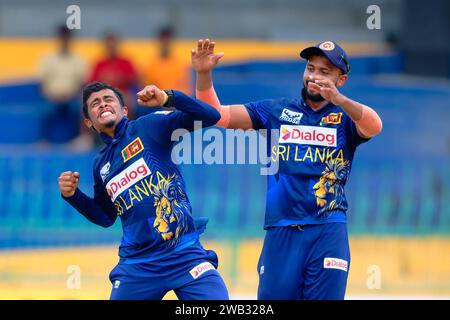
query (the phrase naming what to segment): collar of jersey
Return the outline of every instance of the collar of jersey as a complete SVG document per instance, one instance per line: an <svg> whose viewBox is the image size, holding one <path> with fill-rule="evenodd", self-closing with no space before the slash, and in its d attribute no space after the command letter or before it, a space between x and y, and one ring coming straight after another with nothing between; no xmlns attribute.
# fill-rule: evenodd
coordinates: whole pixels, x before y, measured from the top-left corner
<svg viewBox="0 0 450 320"><path fill-rule="evenodd" d="M125 132L129 121L127 117L123 117L117 125L116 125L114 137L113 138L106 134L100 132L100 136L102 140L105 144L112 144L116 142L123 136Z"/></svg>

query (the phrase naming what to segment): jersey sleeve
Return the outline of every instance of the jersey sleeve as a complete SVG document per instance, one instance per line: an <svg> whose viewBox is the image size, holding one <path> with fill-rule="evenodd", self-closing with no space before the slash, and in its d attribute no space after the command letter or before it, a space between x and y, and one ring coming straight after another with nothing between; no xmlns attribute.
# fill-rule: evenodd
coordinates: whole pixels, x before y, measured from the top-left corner
<svg viewBox="0 0 450 320"><path fill-rule="evenodd" d="M173 133L178 129L182 135L187 131L190 132L202 128L207 127L204 122L184 112L177 110L173 111L159 111L143 116L137 120L139 130L156 142L162 145L168 145L172 142L171 138Z"/></svg>
<svg viewBox="0 0 450 320"><path fill-rule="evenodd" d="M244 105L246 108L252 121L253 127L255 130L264 129L269 129L269 118L271 113L273 109L273 100L259 100L261 101L251 102Z"/></svg>
<svg viewBox="0 0 450 320"><path fill-rule="evenodd" d="M69 203L73 207L87 219L93 223L106 228L114 224L117 216L114 206L110 200L103 187L99 184L95 182L94 189L94 197L93 199L85 194L79 189L77 189L72 197L67 198L61 195L63 199Z"/></svg>
<svg viewBox="0 0 450 320"><path fill-rule="evenodd" d="M158 111L140 118L137 121L140 128L155 140L161 144L170 143L172 134L175 130L180 129L186 130L190 132L200 128L212 126L220 120L220 116L219 112L209 105L197 99L195 99L181 92L173 90L173 106L178 110L162 111Z"/></svg>
<svg viewBox="0 0 450 320"><path fill-rule="evenodd" d="M117 217L116 209L102 183L101 177L100 177L96 158L94 162L93 174L94 180L94 193L92 198L84 193L79 189L77 189L72 197L65 198L61 193L62 198L72 206L88 220L93 223L106 228L114 224Z"/></svg>
<svg viewBox="0 0 450 320"><path fill-rule="evenodd" d="M182 112L177 110L174 111L159 111L140 117L137 122L139 130L156 142L162 145L167 145L171 143L171 137L173 132L178 129L182 129L184 131L194 131L194 119L185 119L190 117ZM200 129L200 122L199 127Z"/></svg>
<svg viewBox="0 0 450 320"><path fill-rule="evenodd" d="M360 136L357 130L355 122L347 115L346 116L348 124L347 126L348 136L350 142L353 147L355 148L364 143L370 140L370 138L364 138Z"/></svg>

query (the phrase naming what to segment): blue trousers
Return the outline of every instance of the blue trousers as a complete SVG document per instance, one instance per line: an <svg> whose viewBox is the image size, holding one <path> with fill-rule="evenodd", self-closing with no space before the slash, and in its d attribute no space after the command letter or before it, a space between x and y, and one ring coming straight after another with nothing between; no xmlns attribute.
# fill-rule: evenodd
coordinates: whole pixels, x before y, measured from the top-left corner
<svg viewBox="0 0 450 320"><path fill-rule="evenodd" d="M226 286L222 278L216 269L218 264L218 259L216 253L211 250L206 250L198 243L173 254L166 258L154 261L150 261L131 264L120 263L110 272L110 279L112 286L110 300L161 300L167 292L173 290L180 300L228 300L229 298Z"/></svg>
<svg viewBox="0 0 450 320"><path fill-rule="evenodd" d="M258 264L259 281L258 292L258 300L339 300L344 299L350 263L350 253L346 223L327 223L325 224L268 228Z"/></svg>

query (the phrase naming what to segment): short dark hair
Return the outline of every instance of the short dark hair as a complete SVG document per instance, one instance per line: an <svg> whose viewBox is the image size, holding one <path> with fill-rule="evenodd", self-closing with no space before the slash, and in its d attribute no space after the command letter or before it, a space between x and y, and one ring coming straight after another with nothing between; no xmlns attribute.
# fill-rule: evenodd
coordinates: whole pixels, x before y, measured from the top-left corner
<svg viewBox="0 0 450 320"><path fill-rule="evenodd" d="M103 36L103 40L107 40L112 39L119 41L120 39L120 35L116 32L112 30L107 30L109 31L104 32Z"/></svg>
<svg viewBox="0 0 450 320"><path fill-rule="evenodd" d="M82 93L83 109L83 113L85 117L89 119L88 108L87 101L91 95L91 94L105 89L109 89L112 90L118 99L122 108L123 107L125 106L123 95L120 90L117 89L108 84L100 82L94 82L85 86Z"/></svg>
<svg viewBox="0 0 450 320"><path fill-rule="evenodd" d="M58 37L71 37L72 33L70 29L68 29L68 27L64 24L62 24L57 27L57 33Z"/></svg>

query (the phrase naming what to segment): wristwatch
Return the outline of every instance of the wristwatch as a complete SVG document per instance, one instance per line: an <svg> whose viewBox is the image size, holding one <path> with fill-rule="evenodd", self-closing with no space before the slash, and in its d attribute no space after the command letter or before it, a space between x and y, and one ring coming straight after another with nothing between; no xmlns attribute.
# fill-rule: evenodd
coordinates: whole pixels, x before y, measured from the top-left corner
<svg viewBox="0 0 450 320"><path fill-rule="evenodd" d="M173 101L173 90L162 90L167 94L168 97L167 101L162 105L162 107L169 108L174 108Z"/></svg>

